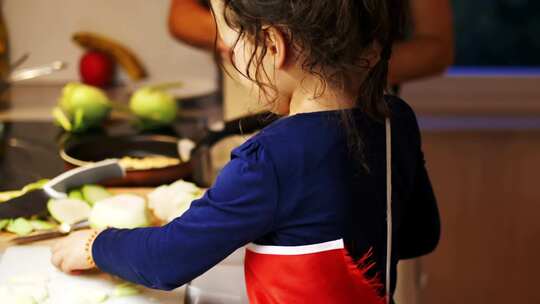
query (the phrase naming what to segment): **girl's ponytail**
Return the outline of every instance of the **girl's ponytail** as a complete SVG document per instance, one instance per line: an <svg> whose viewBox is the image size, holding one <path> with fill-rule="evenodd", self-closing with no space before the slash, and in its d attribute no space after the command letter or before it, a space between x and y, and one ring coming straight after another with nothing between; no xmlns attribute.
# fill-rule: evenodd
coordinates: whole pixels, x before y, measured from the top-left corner
<svg viewBox="0 0 540 304"><path fill-rule="evenodd" d="M380 55L380 59L377 63L368 73L366 78L360 88L359 97L357 101L357 106L373 118L377 120L382 121L389 115L389 111L386 102L384 102L384 94L386 93L388 85L388 79L389 61L391 54L392 48L391 44L383 47Z"/></svg>
<svg viewBox="0 0 540 304"><path fill-rule="evenodd" d="M387 104L384 100L384 96L388 85L388 77L389 61L391 54L392 46L385 46L381 52L380 59L375 66L371 69L360 87L357 101L355 107L361 110L361 111L377 121L384 122L384 119L390 115L390 112ZM349 151L352 160L358 173L361 172L369 173L370 169L367 163L364 148L364 144L362 130L357 124L355 117L351 111L342 111L341 118L346 134Z"/></svg>

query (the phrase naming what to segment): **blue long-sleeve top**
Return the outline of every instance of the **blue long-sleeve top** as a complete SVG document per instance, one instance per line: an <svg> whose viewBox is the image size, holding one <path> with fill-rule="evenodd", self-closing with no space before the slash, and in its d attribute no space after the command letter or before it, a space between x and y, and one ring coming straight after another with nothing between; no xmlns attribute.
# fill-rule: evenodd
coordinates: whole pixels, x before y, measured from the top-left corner
<svg viewBox="0 0 540 304"><path fill-rule="evenodd" d="M96 265L102 270L127 280L153 288L170 290L185 284L221 261L235 250L250 242L267 245L292 246L320 243L343 238L361 250L374 249L376 266L374 271L383 274L386 245L386 163L384 122L377 122L358 110L353 113L363 139L365 160L370 170L364 172L353 166L339 110L299 114L281 119L270 125L232 152L230 162L223 168L214 184L201 199L195 200L185 213L165 226L134 229L108 229L100 233L93 245L92 252ZM439 239L439 217L435 199L425 166L418 125L413 111L405 102L394 97L386 97L391 109L393 168L394 241L393 271L398 260L426 254L434 249Z"/></svg>

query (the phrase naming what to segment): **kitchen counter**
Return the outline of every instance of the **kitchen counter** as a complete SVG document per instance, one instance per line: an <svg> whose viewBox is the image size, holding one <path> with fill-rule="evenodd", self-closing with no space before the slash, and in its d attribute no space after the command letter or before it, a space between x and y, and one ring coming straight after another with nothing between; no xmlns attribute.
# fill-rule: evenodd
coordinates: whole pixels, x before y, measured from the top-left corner
<svg viewBox="0 0 540 304"><path fill-rule="evenodd" d="M141 290L145 297L151 298L156 300L152 302L163 304L180 304L184 303L185 286L184 286L170 292L155 290L150 289L141 287ZM9 241L15 235L8 233L0 233L0 261L5 250L12 245ZM54 243L58 241L57 239L55 240L50 240L32 243L31 246L46 247L52 247ZM97 278L101 278L104 280L108 280L108 275L104 274L98 274ZM92 278L96 278L97 275L93 273ZM36 273L37 275L42 273ZM15 272L13 275L16 276Z"/></svg>
<svg viewBox="0 0 540 304"><path fill-rule="evenodd" d="M66 136L60 129L52 124L51 111L56 104L63 85L59 84L45 85L30 84L11 87L7 95L9 104L8 108L0 111L0 126L2 130L0 137L0 191L17 189L37 179L54 177L64 170L64 165L58 154L60 143ZM181 104L182 110L176 123L169 129L158 132L180 137L197 138L210 123L221 120L221 110L218 93L204 96L182 99ZM126 135L138 133L124 118L115 116L111 123L107 125L105 132L110 135ZM182 303L185 288L181 288L173 292L147 291L160 303ZM113 99L122 102L127 102L129 96L127 88L118 88L108 92ZM0 255L11 245L9 239L14 235L6 233L0 233ZM32 244L38 246L51 246L55 241L45 241Z"/></svg>
<svg viewBox="0 0 540 304"><path fill-rule="evenodd" d="M31 83L29 84L20 84L10 87L0 101L0 121L52 121L51 111L56 106L64 84L62 83L48 83L41 84ZM210 94L192 97L180 97L180 105L181 107L180 118L186 118L203 117L207 119L209 124L222 119L222 112L220 102L221 98L219 93L212 93ZM130 96L131 88L126 86L121 86L106 90L112 100L127 104ZM8 109L4 109L4 104L7 100Z"/></svg>
<svg viewBox="0 0 540 304"><path fill-rule="evenodd" d="M9 107L0 112L0 126L3 130L0 134L0 191L19 188L30 182L40 178L50 178L62 172L63 165L58 154L61 141L66 139L67 134L63 134L59 128L53 125L51 111L56 104L64 84L21 84L9 88L7 96ZM203 134L207 126L221 119L221 110L219 93L190 98L183 98L180 102L181 110L177 121L171 128L154 132L161 134L198 139ZM139 133L124 117L114 115L112 121L105 127L105 132L110 135L129 135ZM129 87L119 87L108 91L111 99L126 103L129 99Z"/></svg>
<svg viewBox="0 0 540 304"><path fill-rule="evenodd" d="M464 98L456 95L455 85L448 87L446 91L433 89L423 95L424 89L419 86L417 92L412 85L403 93L417 112L423 135L423 144L429 172L438 199L443 225L443 235L438 249L432 254L418 261L420 268L414 268L407 281L416 286L403 288L409 290L418 289L421 300L426 303L440 302L449 303L463 302L467 299L477 303L499 303L540 301L538 295L533 293L535 258L540 253L539 242L534 216L538 213L539 192L535 188L540 162L540 112L538 108L536 82L525 79L526 88L521 95L517 87L495 99L488 88L509 83L499 80L487 85L484 91L472 85L478 94ZM56 155L57 149L54 140L59 130L50 123L48 114L59 92L57 88L15 88L14 108L0 115L0 120L13 121L6 125L9 134L41 144L44 149L36 148L29 159L37 159L41 169L37 170L28 163L28 156L15 150L8 150L3 159L0 152L0 189L13 189L37 178L33 175L52 176L63 168ZM510 274L510 280L497 280L500 271ZM204 116L204 112L196 108L192 117ZM35 105L41 94L47 96L42 104ZM462 88L460 79L450 83L458 85ZM193 126L184 127L184 131L193 130ZM414 303L401 299L400 303ZM199 124L195 118L193 125ZM35 119L41 122L28 122ZM203 119L203 125L209 121Z"/></svg>

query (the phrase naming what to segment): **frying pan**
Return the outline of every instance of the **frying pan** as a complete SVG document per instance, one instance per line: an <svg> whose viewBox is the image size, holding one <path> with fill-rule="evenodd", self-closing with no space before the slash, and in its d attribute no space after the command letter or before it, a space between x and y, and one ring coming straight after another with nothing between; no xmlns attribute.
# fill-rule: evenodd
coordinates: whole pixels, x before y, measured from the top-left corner
<svg viewBox="0 0 540 304"><path fill-rule="evenodd" d="M212 160L210 156L210 149L216 143L229 136L247 134L252 133L263 128L279 117L268 113L261 113L236 119L224 123L222 128L218 130L207 129L201 140L193 143L193 147L190 152L190 157L179 164L166 167L141 170L126 170L126 175L123 179L110 180L103 184L109 186L156 186L173 182L179 179L191 179L201 187L209 187L212 183ZM140 158L152 155L156 155L182 159L179 155L179 142L181 138L162 135L137 135L109 136L104 135L95 137L65 142L60 151L60 156L64 161L66 169L69 169L105 159L121 158L126 156Z"/></svg>

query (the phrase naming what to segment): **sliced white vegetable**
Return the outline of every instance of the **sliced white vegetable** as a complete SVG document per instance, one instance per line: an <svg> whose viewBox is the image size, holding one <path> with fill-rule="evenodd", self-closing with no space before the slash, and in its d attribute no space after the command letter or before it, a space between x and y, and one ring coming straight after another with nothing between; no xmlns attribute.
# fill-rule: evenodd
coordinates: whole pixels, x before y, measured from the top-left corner
<svg viewBox="0 0 540 304"><path fill-rule="evenodd" d="M6 228L7 231L14 233L20 236L24 236L30 234L34 229L31 223L27 220L23 218L18 218L9 222Z"/></svg>
<svg viewBox="0 0 540 304"><path fill-rule="evenodd" d="M0 299L6 299L11 297L12 296L13 296L11 292L7 286L0 285Z"/></svg>
<svg viewBox="0 0 540 304"><path fill-rule="evenodd" d="M88 290L85 295L84 298L86 301L86 303L97 304L105 302L108 298L109 296L106 291L102 290L96 290L98 289L94 290Z"/></svg>
<svg viewBox="0 0 540 304"><path fill-rule="evenodd" d="M49 279L47 275L39 274L18 274L20 275L15 275L10 277L7 281L7 283L11 285L16 284L31 284L44 285L47 283Z"/></svg>
<svg viewBox="0 0 540 304"><path fill-rule="evenodd" d="M81 191L84 198L91 206L95 204L96 202L101 200L112 196L112 194L103 187L98 185L86 185L82 187Z"/></svg>
<svg viewBox="0 0 540 304"><path fill-rule="evenodd" d="M43 185L49 181L46 179L41 179L36 182L29 184L25 186L20 190L8 191L0 192L0 202L3 202L20 196L30 191L42 188Z"/></svg>
<svg viewBox="0 0 540 304"><path fill-rule="evenodd" d="M154 213L156 217L163 221L168 222L181 215L190 208L191 202L201 197L203 193L202 189L198 188L195 184L180 180L168 186L161 186L157 188L152 192L148 194L149 203L149 207Z"/></svg>
<svg viewBox="0 0 540 304"><path fill-rule="evenodd" d="M79 285L71 285L69 289L58 299L62 299L62 303L77 304L99 304L105 302L109 297L110 288L91 287Z"/></svg>
<svg viewBox="0 0 540 304"><path fill-rule="evenodd" d="M48 296L47 290L44 286L30 285L12 286L14 285L2 285L0 288L0 303L19 304L38 304L43 302L47 300Z"/></svg>
<svg viewBox="0 0 540 304"><path fill-rule="evenodd" d="M55 224L47 221L39 220L30 220L30 224L31 224L34 230L47 230L55 228L56 226Z"/></svg>
<svg viewBox="0 0 540 304"><path fill-rule="evenodd" d="M139 196L131 194L123 194L110 197L99 201L93 206L89 219L90 224L93 228L100 229L109 227L120 228L134 228L148 226L149 222L145 200Z"/></svg>
<svg viewBox="0 0 540 304"><path fill-rule="evenodd" d="M48 291L45 284L13 284L9 286L11 290L15 295L20 296L25 296L29 297L37 303L40 303L46 300L49 296Z"/></svg>
<svg viewBox="0 0 540 304"><path fill-rule="evenodd" d="M90 213L91 209L89 205L85 202L81 200L73 199L59 199L55 200L50 200L48 203L48 208L49 212L54 219L61 223L73 224L82 220L87 219Z"/></svg>
<svg viewBox="0 0 540 304"><path fill-rule="evenodd" d="M137 287L137 286L131 283L126 282L115 286L114 290L112 295L115 297L125 297L135 295L140 293L140 291Z"/></svg>
<svg viewBox="0 0 540 304"><path fill-rule="evenodd" d="M2 219L4 220L0 220L0 230L4 229L9 223L10 220L8 219Z"/></svg>
<svg viewBox="0 0 540 304"><path fill-rule="evenodd" d="M170 187L176 191L180 191L192 193L198 193L202 192L201 188L197 187L194 183L187 182L183 180L179 180L168 186Z"/></svg>
<svg viewBox="0 0 540 304"><path fill-rule="evenodd" d="M8 301L7 302L7 303L20 304L38 304L38 302L34 300L34 298L30 296L24 295L15 295L13 298L12 302Z"/></svg>
<svg viewBox="0 0 540 304"><path fill-rule="evenodd" d="M68 198L73 199L85 200L81 191L82 190L76 189L75 190L71 190L68 194Z"/></svg>
<svg viewBox="0 0 540 304"><path fill-rule="evenodd" d="M0 192L0 202L4 202L22 195L25 193L21 190L16 190L12 191L8 191Z"/></svg>
<svg viewBox="0 0 540 304"><path fill-rule="evenodd" d="M50 180L47 179L41 179L37 181L29 184L23 187L21 190L24 193L35 190L40 189Z"/></svg>

